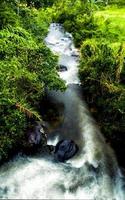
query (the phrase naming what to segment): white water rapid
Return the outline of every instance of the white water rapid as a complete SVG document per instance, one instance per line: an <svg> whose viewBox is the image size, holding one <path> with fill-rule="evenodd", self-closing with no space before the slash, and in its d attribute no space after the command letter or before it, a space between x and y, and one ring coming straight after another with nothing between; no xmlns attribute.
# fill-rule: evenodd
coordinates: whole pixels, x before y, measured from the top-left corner
<svg viewBox="0 0 125 200"><path fill-rule="evenodd" d="M48 35L45 40L47 45L54 53L59 55L59 64L67 67L67 71L59 72L60 77L66 81L68 88L64 93L52 91L48 94L53 100L64 104L64 119L60 127L55 131L54 136L48 139L48 144L56 144L60 138L69 138L74 140L79 145L80 151L71 159L64 163L59 163L54 161L53 156L45 156L41 155L32 157L25 157L19 156L12 161L3 165L0 170L0 198L3 199L74 199L97 200L124 200L125 196L123 188L122 177L114 153L105 142L94 122L80 94L80 92L77 86L80 82L78 76L78 61L79 63L78 53L73 44L72 37L69 33L65 33L62 27L57 24L51 24Z"/></svg>

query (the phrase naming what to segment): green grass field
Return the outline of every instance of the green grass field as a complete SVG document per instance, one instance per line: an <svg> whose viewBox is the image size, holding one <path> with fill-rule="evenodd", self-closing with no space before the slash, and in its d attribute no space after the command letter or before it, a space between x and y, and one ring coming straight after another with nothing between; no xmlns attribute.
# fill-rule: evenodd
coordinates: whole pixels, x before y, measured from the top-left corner
<svg viewBox="0 0 125 200"><path fill-rule="evenodd" d="M108 40L115 42L120 42L125 41L125 7L121 8L115 7L107 7L106 9L101 11L97 11L95 14L95 21L96 19L98 26L99 24L99 29L106 34L107 31L107 36L108 38L108 33L110 34L109 38L111 38ZM112 38L111 36L112 34Z"/></svg>

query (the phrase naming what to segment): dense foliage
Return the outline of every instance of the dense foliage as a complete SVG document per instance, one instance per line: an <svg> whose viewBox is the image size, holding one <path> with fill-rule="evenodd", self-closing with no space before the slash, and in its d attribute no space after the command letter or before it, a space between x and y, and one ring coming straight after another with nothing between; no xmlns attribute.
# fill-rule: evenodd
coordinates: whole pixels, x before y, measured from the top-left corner
<svg viewBox="0 0 125 200"><path fill-rule="evenodd" d="M100 125L103 127L106 134L110 134L114 131L124 131L125 129L124 123L125 117L125 109L124 107L125 99L124 74L125 66L124 61L125 51L124 46L119 46L119 50L118 50L117 54L113 51L109 44L98 41L86 40L81 47L81 60L79 74L83 85L88 94L89 98L89 102L92 106L96 106L101 114L102 115L97 115L98 119L101 123Z"/></svg>
<svg viewBox="0 0 125 200"><path fill-rule="evenodd" d="M57 57L52 54L49 49L45 46L44 41L45 36L46 36L51 19L51 12L49 8L47 9L42 8L42 9L38 11L34 8L28 8L25 3L19 4L15 1L1 1L0 14L0 47L1 45L0 54L0 121L1 126L0 135L0 160L6 158L11 150L16 148L22 145L23 138L25 138L25 131L30 124L31 119L37 120L41 120L41 116L39 114L39 103L44 94L46 87L50 89L56 89L56 90L65 88L64 82L59 78L57 71Z"/></svg>
<svg viewBox="0 0 125 200"><path fill-rule="evenodd" d="M91 38L95 35L96 25L93 20L94 20L93 15L93 11L95 8L94 4L90 4L88 1L84 0L83 1L79 0L74 1L72 0L66 1L68 0L64 0L60 2L57 1L54 8L53 20L63 24L64 28L68 31L71 32L74 38L75 45L79 47L81 43L81 42L87 38Z"/></svg>

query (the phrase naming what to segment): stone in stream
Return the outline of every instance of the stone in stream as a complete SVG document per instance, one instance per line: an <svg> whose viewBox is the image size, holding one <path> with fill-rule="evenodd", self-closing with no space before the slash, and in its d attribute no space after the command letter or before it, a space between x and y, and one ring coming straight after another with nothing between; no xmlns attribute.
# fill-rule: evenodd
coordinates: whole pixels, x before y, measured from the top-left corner
<svg viewBox="0 0 125 200"><path fill-rule="evenodd" d="M47 143L47 140L46 135L43 128L44 128L44 124L43 126L39 121L36 126L35 125L32 131L31 129L28 133L28 143L32 145L39 145L41 142L42 140L42 143Z"/></svg>
<svg viewBox="0 0 125 200"><path fill-rule="evenodd" d="M36 122L36 124L35 124L28 130L26 140L24 143L24 148L23 146L22 152L27 155L35 155L37 153L43 153L41 152L49 153L47 152L51 153L52 150L51 149L47 144L47 135L45 129L46 129L46 125L42 122Z"/></svg>
<svg viewBox="0 0 125 200"><path fill-rule="evenodd" d="M77 50L73 50L71 56L75 57L79 57L79 51Z"/></svg>
<svg viewBox="0 0 125 200"><path fill-rule="evenodd" d="M62 65L59 65L59 71L62 72L67 71L68 70L66 66Z"/></svg>
<svg viewBox="0 0 125 200"><path fill-rule="evenodd" d="M61 162L64 162L69 159L73 157L78 151L78 147L73 140L62 140L58 142L55 148L55 152L54 153L55 159Z"/></svg>

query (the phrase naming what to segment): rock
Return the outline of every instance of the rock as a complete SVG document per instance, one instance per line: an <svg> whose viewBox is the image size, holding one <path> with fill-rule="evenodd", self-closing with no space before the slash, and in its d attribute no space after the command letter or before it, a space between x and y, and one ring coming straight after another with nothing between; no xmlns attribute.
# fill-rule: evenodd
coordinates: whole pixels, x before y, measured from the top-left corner
<svg viewBox="0 0 125 200"><path fill-rule="evenodd" d="M55 148L55 152L54 153L55 159L61 162L63 162L73 157L78 151L78 147L75 143L74 141L70 140L60 140L62 141L58 142Z"/></svg>
<svg viewBox="0 0 125 200"><path fill-rule="evenodd" d="M46 145L43 149L42 151L46 154L53 155L54 149L55 149L53 145Z"/></svg>
<svg viewBox="0 0 125 200"><path fill-rule="evenodd" d="M66 42L70 40L68 39L70 38L65 37L61 38L61 41L66 41Z"/></svg>
<svg viewBox="0 0 125 200"><path fill-rule="evenodd" d="M67 38L72 39L72 35L69 33L64 34L67 36L65 37L69 37Z"/></svg>
<svg viewBox="0 0 125 200"><path fill-rule="evenodd" d="M68 70L66 66L62 65L59 65L59 71L62 72L67 71Z"/></svg>
<svg viewBox="0 0 125 200"><path fill-rule="evenodd" d="M73 51L72 52L71 56L75 57L79 57L79 52L75 50Z"/></svg>
<svg viewBox="0 0 125 200"><path fill-rule="evenodd" d="M39 145L41 142L42 140L42 143L47 143L47 140L46 135L43 128L44 126L43 124L43 127L39 121L35 127L34 125L34 128L28 132L28 143L32 145Z"/></svg>
<svg viewBox="0 0 125 200"><path fill-rule="evenodd" d="M47 143L47 135L45 131L44 132L45 128L45 124L44 126L43 122L36 122L36 124L35 124L31 127L30 128L27 133L26 137L26 141L24 142L22 152L27 155L34 155L38 153L40 153L44 151L45 153L44 149L46 149Z"/></svg>
<svg viewBox="0 0 125 200"><path fill-rule="evenodd" d="M100 165L96 166L96 167L93 165L89 163L87 163L87 167L89 171L90 171L94 174L96 174L96 175L100 173L101 171L100 172L101 168Z"/></svg>

